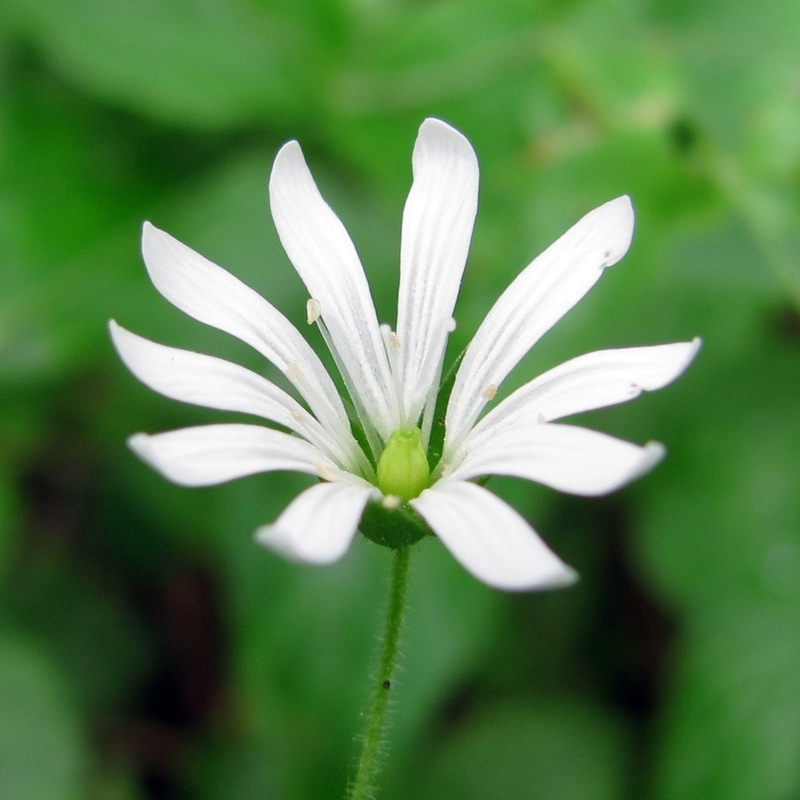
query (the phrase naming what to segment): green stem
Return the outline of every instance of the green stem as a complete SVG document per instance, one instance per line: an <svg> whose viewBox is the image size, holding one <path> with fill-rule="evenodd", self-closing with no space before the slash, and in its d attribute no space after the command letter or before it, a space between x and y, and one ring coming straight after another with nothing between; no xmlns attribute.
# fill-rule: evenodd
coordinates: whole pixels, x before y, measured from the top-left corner
<svg viewBox="0 0 800 800"><path fill-rule="evenodd" d="M391 681L397 658L398 642L403 620L409 560L409 546L394 550L391 585L385 630L371 708L363 738L363 742L356 775L348 794L349 800L371 800L376 790L375 781L381 766L387 710L391 688Z"/></svg>

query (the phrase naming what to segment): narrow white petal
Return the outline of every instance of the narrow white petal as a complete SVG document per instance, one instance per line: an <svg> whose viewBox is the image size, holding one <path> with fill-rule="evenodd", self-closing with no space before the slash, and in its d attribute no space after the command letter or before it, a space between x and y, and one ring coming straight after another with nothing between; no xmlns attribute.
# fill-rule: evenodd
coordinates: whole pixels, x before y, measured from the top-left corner
<svg viewBox="0 0 800 800"><path fill-rule="evenodd" d="M657 443L649 443L643 447L591 430L574 426L533 422L504 430L499 435L490 431L470 439L466 454L450 475L454 479L464 480L489 475L514 476L541 483L557 490L577 495L596 496L613 492L650 470L664 457L664 447Z"/></svg>
<svg viewBox="0 0 800 800"><path fill-rule="evenodd" d="M263 526L256 531L256 541L294 560L319 564L326 564L338 560L347 550L355 534L364 508L375 488L366 485L359 486L341 482L317 484L296 497L273 524Z"/></svg>
<svg viewBox="0 0 800 800"><path fill-rule="evenodd" d="M370 290L359 257L344 226L322 197L307 166L298 142L290 141L279 151L272 170L269 186L271 212L282 244L318 308L349 383L373 424L385 439L399 423L395 392Z"/></svg>
<svg viewBox="0 0 800 800"><path fill-rule="evenodd" d="M441 482L410 502L463 567L480 580L495 588L516 591L551 588L572 584L576 578L574 571L563 563L544 543L530 525L513 509L490 492L475 484L450 480Z"/></svg>
<svg viewBox="0 0 800 800"><path fill-rule="evenodd" d="M139 457L169 480L184 486L206 486L219 484L241 477L269 471L292 471L334 478L339 470L313 445L292 435L264 427L244 424L221 424L187 428L153 435L137 434L129 438L128 444Z"/></svg>
<svg viewBox="0 0 800 800"><path fill-rule="evenodd" d="M634 399L644 391L653 391L664 387L677 378L693 360L700 346L700 340L653 346L597 351L580 356L555 367L518 389L485 416L467 437L466 444L476 435L495 434L528 421L551 421L574 414L614 405Z"/></svg>
<svg viewBox="0 0 800 800"><path fill-rule="evenodd" d="M585 216L530 264L509 286L492 308L468 347L456 378L446 417L447 437L445 447L460 440L476 419L488 399L531 346L583 297L599 278L605 268L616 263L629 248L633 230L633 211L628 196L623 196L600 206Z"/></svg>
<svg viewBox="0 0 800 800"><path fill-rule="evenodd" d="M318 357L296 328L276 309L262 297L225 270L206 259L169 235L146 222L142 234L142 252L149 275L158 291L174 305L197 320L231 334L253 347L279 368L296 387L321 422L338 433L349 429L346 412L333 382Z"/></svg>
<svg viewBox="0 0 800 800"><path fill-rule="evenodd" d="M407 416L414 423L418 418L442 360L450 323L468 253L477 208L479 172L475 154L466 137L438 119L427 119L420 128L413 154L413 184L406 203L403 216L397 330L400 346L398 355L403 383L403 401Z"/></svg>
<svg viewBox="0 0 800 800"><path fill-rule="evenodd" d="M215 357L161 345L127 331L112 320L109 327L113 342L122 360L135 376L150 388L172 399L209 408L252 414L280 424L309 440L331 456L344 468L353 470L357 462L352 447L345 451L340 442L333 438L306 409L287 393L264 378L238 365Z"/></svg>

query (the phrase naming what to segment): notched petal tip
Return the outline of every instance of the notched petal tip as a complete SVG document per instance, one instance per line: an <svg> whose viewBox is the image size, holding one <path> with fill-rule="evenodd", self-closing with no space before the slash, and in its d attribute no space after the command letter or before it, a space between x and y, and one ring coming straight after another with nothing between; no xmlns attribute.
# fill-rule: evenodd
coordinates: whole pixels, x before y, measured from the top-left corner
<svg viewBox="0 0 800 800"><path fill-rule="evenodd" d="M641 459L632 472L629 480L632 481L644 475L656 467L666 456L667 450L664 444L656 441L651 441L644 444Z"/></svg>
<svg viewBox="0 0 800 800"><path fill-rule="evenodd" d="M115 348L124 362L125 359L123 350L127 341L140 338L135 334L123 327L112 318L108 320L108 328L110 337Z"/></svg>
<svg viewBox="0 0 800 800"><path fill-rule="evenodd" d="M127 446L141 459L149 464L152 464L150 457L151 452L150 435L143 433L137 433L130 436L126 441Z"/></svg>
<svg viewBox="0 0 800 800"><path fill-rule="evenodd" d="M126 343L135 335L117 323L113 318L108 321L108 328L113 347L124 364L130 369L130 366L126 357Z"/></svg>
<svg viewBox="0 0 800 800"><path fill-rule="evenodd" d="M150 221L145 221L142 226L141 247L142 254L145 265L152 278L160 260L174 257L174 249L172 255L168 248L173 248L177 245L179 250L183 248L188 249L168 233L153 225Z"/></svg>
<svg viewBox="0 0 800 800"><path fill-rule="evenodd" d="M539 580L531 586L521 587L520 591L544 591L564 588L568 588L574 585L580 580L580 576L578 572L567 564L561 562L556 570L549 576Z"/></svg>
<svg viewBox="0 0 800 800"><path fill-rule="evenodd" d="M130 436L126 441L127 446L139 459L166 479L181 486L192 487L199 484L184 480L179 477L172 474L166 469L158 455L156 446L151 435L144 433L137 433Z"/></svg>
<svg viewBox="0 0 800 800"><path fill-rule="evenodd" d="M290 140L281 147L275 157L269 179L269 187L270 191L274 191L275 187L275 181L283 178L286 172L299 168L307 171L307 166L301 146L297 140Z"/></svg>
<svg viewBox="0 0 800 800"><path fill-rule="evenodd" d="M144 248L146 243L153 243L161 237L167 237L170 235L154 225L150 221L146 220L142 224L141 235L142 247Z"/></svg>
<svg viewBox="0 0 800 800"><path fill-rule="evenodd" d="M674 371L670 378L662 385L666 385L680 376L688 367L693 361L702 346L702 339L699 337L695 337L689 341L676 343L673 345L661 345L664 349L671 348L675 350L676 354L674 361ZM663 388L661 385L656 388Z"/></svg>
<svg viewBox="0 0 800 800"><path fill-rule="evenodd" d="M277 522L261 526L254 532L254 541L259 545L268 549L293 562L317 565L326 565L336 562L343 556L346 549L333 551L299 547L297 542L290 532L285 531Z"/></svg>
<svg viewBox="0 0 800 800"><path fill-rule="evenodd" d="M421 124L418 130L418 135L433 135L437 132L456 133L459 137L464 138L462 134L446 122L436 117L427 117Z"/></svg>
<svg viewBox="0 0 800 800"><path fill-rule="evenodd" d="M415 153L420 146L447 149L467 158L477 166L477 157L472 146L467 138L459 131L445 122L437 118L429 117L424 120L419 129L415 149Z"/></svg>
<svg viewBox="0 0 800 800"><path fill-rule="evenodd" d="M283 153L284 157L293 153L302 154L302 149L297 139L291 139L282 145L276 156L276 161Z"/></svg>
<svg viewBox="0 0 800 800"><path fill-rule="evenodd" d="M424 492L410 503L461 565L478 579L495 589L512 592L529 592L567 586L575 582L577 574L550 549L522 516L498 497L477 484L454 480L441 482Z"/></svg>
<svg viewBox="0 0 800 800"><path fill-rule="evenodd" d="M277 553L287 559L299 563L330 563L336 559L331 558L322 560L311 557L307 554L299 551L293 545L292 538L276 524L272 523L261 526L255 531L254 539L256 543Z"/></svg>
<svg viewBox="0 0 800 800"><path fill-rule="evenodd" d="M694 337L691 341L678 343L671 345L662 345L665 351L670 348L675 352L675 356L672 361L672 371L664 375L664 379L660 381L652 387L646 386L641 387L646 391L650 391L663 388L675 380L682 375L694 360L702 345L702 341L700 337Z"/></svg>
<svg viewBox="0 0 800 800"><path fill-rule="evenodd" d="M634 231L635 217L631 199L628 195L623 195L602 205L589 214L598 214L602 227L608 229L603 233L608 242L604 254L603 267L609 267L619 262L629 250Z"/></svg>
<svg viewBox="0 0 800 800"><path fill-rule="evenodd" d="M563 571L561 576L556 583L553 584L553 588L566 588L577 584L580 580L580 574L573 568L565 564L563 566Z"/></svg>
<svg viewBox="0 0 800 800"><path fill-rule="evenodd" d="M345 483L331 484L318 484L306 490L293 500L274 522L259 527L255 534L256 542L294 561L315 564L328 564L339 560L347 551L357 530L360 518L373 490L372 486L356 486Z"/></svg>
<svg viewBox="0 0 800 800"><path fill-rule="evenodd" d="M650 441L640 448L640 456L627 473L620 476L616 484L606 487L601 491L594 493L594 496L603 496L614 492L627 486L652 471L666 457L667 449L664 444L656 441Z"/></svg>
<svg viewBox="0 0 800 800"><path fill-rule="evenodd" d="M616 205L622 218L628 221L631 226L634 224L635 216L631 196L624 194L610 201L609 200L609 205Z"/></svg>
<svg viewBox="0 0 800 800"><path fill-rule="evenodd" d="M577 583L580 579L579 573L571 567L558 559L549 573L538 575L535 579L527 580L497 580L493 581L482 579L488 585L497 590L512 593L529 593L547 591L569 588Z"/></svg>

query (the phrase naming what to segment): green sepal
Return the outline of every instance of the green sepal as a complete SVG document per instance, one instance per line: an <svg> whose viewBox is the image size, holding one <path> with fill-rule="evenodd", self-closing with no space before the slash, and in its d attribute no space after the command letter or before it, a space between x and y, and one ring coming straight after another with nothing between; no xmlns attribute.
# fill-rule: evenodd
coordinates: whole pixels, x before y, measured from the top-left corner
<svg viewBox="0 0 800 800"><path fill-rule="evenodd" d="M433 535L426 523L413 509L405 505L391 509L387 508L379 501L371 501L367 505L363 514L359 528L361 532L366 538L379 545L394 549L412 545L428 535Z"/></svg>

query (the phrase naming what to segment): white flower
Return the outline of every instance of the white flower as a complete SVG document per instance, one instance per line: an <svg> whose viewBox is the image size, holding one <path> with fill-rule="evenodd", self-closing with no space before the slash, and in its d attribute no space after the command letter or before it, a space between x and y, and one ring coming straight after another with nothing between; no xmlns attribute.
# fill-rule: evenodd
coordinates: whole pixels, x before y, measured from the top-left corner
<svg viewBox="0 0 800 800"><path fill-rule="evenodd" d="M123 361L149 387L175 400L262 417L289 431L249 424L219 424L130 437L130 448L168 479L185 486L207 486L260 472L294 469L323 479L297 496L273 524L258 530L258 541L300 561L330 563L346 552L369 502L387 509L410 506L468 571L489 585L512 591L566 584L575 576L546 546L521 515L472 479L493 475L517 476L577 495L599 495L614 491L651 468L663 456L663 446L653 443L641 447L585 428L554 423L562 417L631 400L643 391L661 388L677 377L694 357L699 341L593 352L562 364L516 390L481 418L506 376L535 343L626 253L632 236L633 212L628 197L617 198L590 212L530 264L497 300L463 355L446 408L442 455L429 472L425 456L435 435L435 410L446 345L477 209L478 164L468 140L443 122L430 118L422 124L413 152L413 183L403 214L397 329L380 326L360 259L342 223L321 196L296 141L287 143L277 155L269 184L271 210L282 244L309 291L308 319L319 325L335 359L358 416L353 426L333 380L301 334L281 313L236 278L148 223L144 225L142 247L145 264L156 288L182 311L251 345L281 370L304 404L256 373L218 358L155 344L110 322L112 338Z"/></svg>

